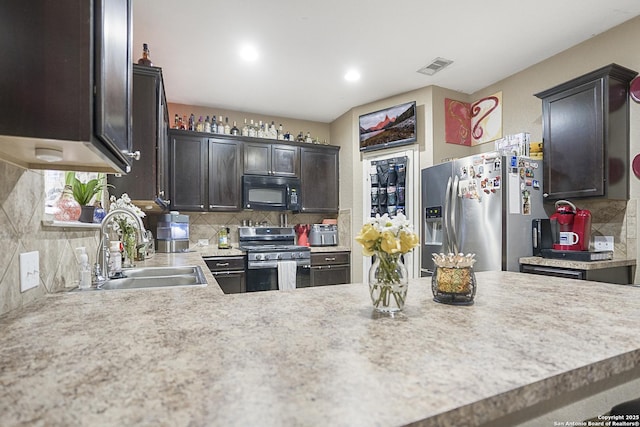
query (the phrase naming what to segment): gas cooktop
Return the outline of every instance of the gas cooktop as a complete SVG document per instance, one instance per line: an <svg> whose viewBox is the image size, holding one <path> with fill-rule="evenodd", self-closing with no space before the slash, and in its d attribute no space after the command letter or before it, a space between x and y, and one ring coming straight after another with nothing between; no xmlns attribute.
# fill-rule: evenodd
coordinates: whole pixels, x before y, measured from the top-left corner
<svg viewBox="0 0 640 427"><path fill-rule="evenodd" d="M290 251L304 251L302 252L310 251L310 248L306 246L293 245L283 244L285 245L267 244L262 245L258 244L259 245L240 245L240 249L242 250L254 252L267 252Z"/></svg>

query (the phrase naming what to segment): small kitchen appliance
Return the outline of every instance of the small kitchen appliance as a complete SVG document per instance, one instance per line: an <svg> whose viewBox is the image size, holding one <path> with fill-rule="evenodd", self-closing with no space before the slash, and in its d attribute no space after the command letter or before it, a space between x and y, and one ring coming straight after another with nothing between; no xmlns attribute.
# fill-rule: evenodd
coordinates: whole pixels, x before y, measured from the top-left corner
<svg viewBox="0 0 640 427"><path fill-rule="evenodd" d="M333 224L312 224L309 233L309 242L310 246L337 246L338 242L338 236L337 225Z"/></svg>
<svg viewBox="0 0 640 427"><path fill-rule="evenodd" d="M165 253L184 252L189 249L189 216L181 214L175 211L168 214L163 214L159 216L157 226L157 252Z"/></svg>
<svg viewBox="0 0 640 427"><path fill-rule="evenodd" d="M300 179L289 177L273 176L251 175L244 175L242 178L243 194L243 209L278 211L289 211L298 212L300 209Z"/></svg>
<svg viewBox="0 0 640 427"><path fill-rule="evenodd" d="M310 248L306 246L295 245L296 235L292 227L238 227L240 249L247 252L247 268L246 291L249 292L271 290L277 290L281 288L281 278L278 273L280 262L295 263L295 288L310 286Z"/></svg>
<svg viewBox="0 0 640 427"><path fill-rule="evenodd" d="M591 234L591 211L584 209L579 209L572 203L566 200L559 200L555 202L556 211L550 218L550 223L553 240L553 249L564 251L588 251L589 245Z"/></svg>

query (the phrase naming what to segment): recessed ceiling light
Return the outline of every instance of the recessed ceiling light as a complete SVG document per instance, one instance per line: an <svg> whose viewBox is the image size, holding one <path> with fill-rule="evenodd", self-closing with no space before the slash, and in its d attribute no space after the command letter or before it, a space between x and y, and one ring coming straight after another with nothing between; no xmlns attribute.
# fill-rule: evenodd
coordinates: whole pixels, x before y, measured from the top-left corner
<svg viewBox="0 0 640 427"><path fill-rule="evenodd" d="M63 152L57 149L39 148L35 148L35 155L38 160L49 162L57 162L63 160Z"/></svg>
<svg viewBox="0 0 640 427"><path fill-rule="evenodd" d="M360 73L356 70L350 70L344 75L345 80L350 81L356 81L360 79Z"/></svg>
<svg viewBox="0 0 640 427"><path fill-rule="evenodd" d="M258 52L255 47L254 47L250 45L246 45L241 48L240 53L241 58L247 61L253 61L257 60L258 56Z"/></svg>

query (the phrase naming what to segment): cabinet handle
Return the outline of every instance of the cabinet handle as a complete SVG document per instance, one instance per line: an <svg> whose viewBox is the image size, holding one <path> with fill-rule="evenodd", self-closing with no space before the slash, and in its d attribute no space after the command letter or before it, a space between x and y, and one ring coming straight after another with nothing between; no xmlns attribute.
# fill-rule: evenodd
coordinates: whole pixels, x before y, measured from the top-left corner
<svg viewBox="0 0 640 427"><path fill-rule="evenodd" d="M202 209L204 209L204 205L202 205L198 206Z"/></svg>
<svg viewBox="0 0 640 427"><path fill-rule="evenodd" d="M325 261L335 261L336 259L335 257L329 258L330 257L325 257Z"/></svg>
<svg viewBox="0 0 640 427"><path fill-rule="evenodd" d="M135 160L140 160L141 155L139 150L134 151L136 152L127 152L126 155L131 158Z"/></svg>
<svg viewBox="0 0 640 427"><path fill-rule="evenodd" d="M216 263L216 266L219 267L224 267L229 266L229 263L227 262L225 263Z"/></svg>
<svg viewBox="0 0 640 427"><path fill-rule="evenodd" d="M214 205L209 205L209 209L213 209L214 207Z"/></svg>

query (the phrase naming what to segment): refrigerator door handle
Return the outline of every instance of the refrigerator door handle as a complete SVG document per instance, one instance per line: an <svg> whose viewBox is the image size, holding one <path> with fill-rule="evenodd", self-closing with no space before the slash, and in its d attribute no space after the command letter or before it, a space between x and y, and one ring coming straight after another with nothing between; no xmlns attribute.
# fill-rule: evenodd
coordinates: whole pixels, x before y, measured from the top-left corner
<svg viewBox="0 0 640 427"><path fill-rule="evenodd" d="M459 253L458 246L458 241L456 231L457 202L459 183L459 178L455 174L450 196L451 198L451 213L450 211L451 219L450 227L451 231L451 248L453 253L455 254Z"/></svg>
<svg viewBox="0 0 640 427"><path fill-rule="evenodd" d="M443 222L444 234L443 238L445 243L442 248L445 253L450 253L452 250L451 242L450 221L450 196L452 184L452 178L449 176L445 193Z"/></svg>

